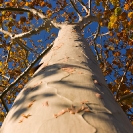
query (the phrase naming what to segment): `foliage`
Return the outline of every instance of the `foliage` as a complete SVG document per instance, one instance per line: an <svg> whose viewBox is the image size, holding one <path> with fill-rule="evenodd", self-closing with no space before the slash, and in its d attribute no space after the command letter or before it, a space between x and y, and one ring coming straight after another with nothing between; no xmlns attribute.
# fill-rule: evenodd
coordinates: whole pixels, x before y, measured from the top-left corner
<svg viewBox="0 0 133 133"><path fill-rule="evenodd" d="M4 119L5 113L5 105L8 105L8 108L12 104L18 93L22 90L24 86L32 75L33 73L27 72L24 77L11 88L7 93L3 95L3 93L11 84L15 79L21 75L31 63L47 45L55 39L57 33L52 30L48 28L43 29L46 31L39 31L36 35L32 34L28 38L27 36L21 37L17 40L13 40L13 37L21 33L25 33L37 27L42 23L42 19L39 14L31 12L30 10L34 10L46 16L46 18L53 20L55 22L63 22L66 20L72 23L78 21L78 13L75 12L79 10L81 16L85 16L90 13L86 11L86 7L89 10L87 6L87 0L79 1L81 0L75 0L74 3L80 9L76 10L71 1L67 0L46 1L47 0L30 0L32 1L24 0L0 0L0 6L1 10L0 17L0 43L0 53L1 51L0 60L0 76L1 106L0 119L1 123ZM99 30L98 32L91 30L91 25L84 27L83 32L84 36L95 53L107 82L110 89L114 95L115 98L118 102L131 121L133 122L133 93L132 95L133 87L133 4L132 0L121 1L119 0L96 0L95 2L91 1L91 5L90 9L91 15L98 17ZM42 36L42 35L46 34L45 39ZM5 8L6 6L7 10Z"/></svg>

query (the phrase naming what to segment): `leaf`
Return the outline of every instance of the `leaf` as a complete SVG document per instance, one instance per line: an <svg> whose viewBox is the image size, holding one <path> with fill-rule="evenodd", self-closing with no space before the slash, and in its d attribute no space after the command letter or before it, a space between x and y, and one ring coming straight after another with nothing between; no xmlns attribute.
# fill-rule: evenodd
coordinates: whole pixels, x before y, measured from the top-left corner
<svg viewBox="0 0 133 133"><path fill-rule="evenodd" d="M46 13L49 18L52 16L52 11L51 10L47 10L47 12Z"/></svg>
<svg viewBox="0 0 133 133"><path fill-rule="evenodd" d="M116 51L116 53L115 51L113 55L116 56L120 56L122 54L118 51Z"/></svg>
<svg viewBox="0 0 133 133"><path fill-rule="evenodd" d="M22 89L23 87L22 83L21 85L20 83L18 86L19 89Z"/></svg>
<svg viewBox="0 0 133 133"><path fill-rule="evenodd" d="M128 16L131 20L133 17L133 12L129 12L128 15Z"/></svg>
<svg viewBox="0 0 133 133"><path fill-rule="evenodd" d="M42 1L40 1L39 5L42 7L46 6L46 2Z"/></svg>
<svg viewBox="0 0 133 133"><path fill-rule="evenodd" d="M117 7L114 11L114 13L117 17L118 16L120 15L122 11L121 7Z"/></svg>
<svg viewBox="0 0 133 133"><path fill-rule="evenodd" d="M4 114L3 116L4 112L1 112L0 115L0 122L3 122L4 120Z"/></svg>
<svg viewBox="0 0 133 133"><path fill-rule="evenodd" d="M7 39L10 37L6 34L4 34L4 38Z"/></svg>
<svg viewBox="0 0 133 133"><path fill-rule="evenodd" d="M118 18L117 16L113 15L110 17L110 22L114 23L117 22Z"/></svg>
<svg viewBox="0 0 133 133"><path fill-rule="evenodd" d="M111 0L109 1L113 4L111 5L117 6L119 4L119 0Z"/></svg>
<svg viewBox="0 0 133 133"><path fill-rule="evenodd" d="M26 17L22 16L20 18L21 23L22 22L26 22Z"/></svg>
<svg viewBox="0 0 133 133"><path fill-rule="evenodd" d="M127 13L126 12L122 12L120 16L119 17L120 20L123 21L127 18Z"/></svg>
<svg viewBox="0 0 133 133"><path fill-rule="evenodd" d="M2 61L0 61L0 68L2 65Z"/></svg>
<svg viewBox="0 0 133 133"><path fill-rule="evenodd" d="M113 51L115 50L114 46L109 45L108 47L107 45L107 49Z"/></svg>
<svg viewBox="0 0 133 133"><path fill-rule="evenodd" d="M26 1L25 6L29 6L29 2L27 2Z"/></svg>
<svg viewBox="0 0 133 133"><path fill-rule="evenodd" d="M129 10L130 6L130 5L126 3L125 5L124 3L124 10Z"/></svg>

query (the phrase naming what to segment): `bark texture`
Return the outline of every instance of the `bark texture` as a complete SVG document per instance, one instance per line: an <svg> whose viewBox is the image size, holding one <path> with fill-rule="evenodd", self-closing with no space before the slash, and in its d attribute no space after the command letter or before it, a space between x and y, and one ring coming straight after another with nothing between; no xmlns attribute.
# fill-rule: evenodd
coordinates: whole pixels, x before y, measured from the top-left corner
<svg viewBox="0 0 133 133"><path fill-rule="evenodd" d="M114 99L112 94L108 88L104 79L103 75L95 58L92 52L84 38L82 37L81 32L79 27L75 25L70 25L64 24L58 35L58 38L54 41L54 46L50 52L42 59L43 65L36 72L33 77L19 94L16 99L14 104L3 124L1 129L1 133L133 133L133 128L128 119L120 107Z"/></svg>

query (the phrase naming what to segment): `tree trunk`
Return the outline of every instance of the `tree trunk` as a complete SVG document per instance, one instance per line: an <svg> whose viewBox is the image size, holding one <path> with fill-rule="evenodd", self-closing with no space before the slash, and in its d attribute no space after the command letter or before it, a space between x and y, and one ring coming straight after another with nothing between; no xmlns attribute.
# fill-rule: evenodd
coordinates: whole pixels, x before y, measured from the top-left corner
<svg viewBox="0 0 133 133"><path fill-rule="evenodd" d="M25 87L19 94L16 99L14 104L3 124L1 129L1 133L133 133L133 128L128 119L120 107L114 99L112 94L108 88L105 81L102 73L99 67L98 63L84 38L82 37L80 27L75 25L70 25L64 24L59 32L58 36L54 43L52 50L42 59L43 64L36 72L32 78Z"/></svg>

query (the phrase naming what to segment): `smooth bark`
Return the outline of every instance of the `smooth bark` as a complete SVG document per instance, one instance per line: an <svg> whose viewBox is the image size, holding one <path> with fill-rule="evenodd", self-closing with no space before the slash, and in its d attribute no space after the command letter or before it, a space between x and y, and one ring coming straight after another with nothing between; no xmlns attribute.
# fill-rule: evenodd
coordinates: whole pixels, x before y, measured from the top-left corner
<svg viewBox="0 0 133 133"><path fill-rule="evenodd" d="M118 104L114 99L112 94L108 88L105 81L102 73L97 62L92 52L84 38L82 37L80 27L75 25L70 25L64 24L59 32L58 36L54 43L54 47L52 49L42 60L43 64L36 72L32 78L25 87L18 95L12 108L6 118L3 124L1 129L1 133L133 133L133 128L129 121L127 117Z"/></svg>

